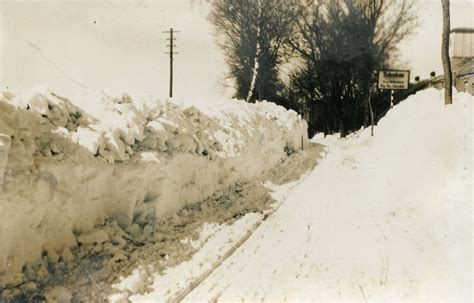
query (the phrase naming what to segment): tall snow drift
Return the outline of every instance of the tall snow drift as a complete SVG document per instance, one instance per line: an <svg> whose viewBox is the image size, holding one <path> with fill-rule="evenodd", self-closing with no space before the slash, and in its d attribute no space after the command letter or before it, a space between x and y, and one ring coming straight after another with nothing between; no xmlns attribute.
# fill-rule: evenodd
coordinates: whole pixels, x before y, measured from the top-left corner
<svg viewBox="0 0 474 303"><path fill-rule="evenodd" d="M103 91L91 91L70 99L59 96L44 86L23 92L4 91L0 95L0 244L0 287L20 282L25 279L22 267L26 262L32 264L41 258L41 252L56 254L66 260L70 255L69 248L76 246L80 236L94 238L94 227L108 220L117 222L123 229L135 223L142 228L150 218L168 215L188 204L197 202L238 182L243 182L256 178L277 164L286 154L285 150L299 148L302 136L306 140L307 124L296 113L267 102L252 104L234 100L212 108L185 106L166 101L162 102L151 97L133 97L127 94L116 94Z"/></svg>

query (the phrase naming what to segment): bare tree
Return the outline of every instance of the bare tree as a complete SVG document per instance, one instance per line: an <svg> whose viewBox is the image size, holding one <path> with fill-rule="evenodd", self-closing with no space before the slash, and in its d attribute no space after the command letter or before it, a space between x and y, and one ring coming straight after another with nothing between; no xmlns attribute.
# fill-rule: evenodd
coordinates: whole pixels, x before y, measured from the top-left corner
<svg viewBox="0 0 474 303"><path fill-rule="evenodd" d="M443 25L441 53L444 72L444 78L445 100L445 105L452 104L452 84L453 80L452 77L451 64L449 56L449 50L450 28L450 0L441 0L443 13Z"/></svg>
<svg viewBox="0 0 474 303"><path fill-rule="evenodd" d="M258 12L257 19L256 42L256 52L254 60L254 65L252 73L252 77L249 90L247 96L246 100L247 102L251 102L255 92L255 88L258 75L259 63L260 58L261 54L261 31L262 25L261 27L262 17L262 11L261 0L257 0L257 8Z"/></svg>
<svg viewBox="0 0 474 303"><path fill-rule="evenodd" d="M376 100L379 93L372 91L376 81L375 72L391 64L397 58L397 47L402 40L412 33L416 25L416 13L413 0L302 0L297 3L295 32L290 43L301 59L302 66L296 76L301 78L293 82L313 81L302 86L314 90L303 92L308 104L307 109L321 110L325 125L320 125L324 131L331 132L338 129L342 137L352 130L360 128L361 124L368 127L373 119L373 105L368 100ZM310 78L305 70L312 70L314 75ZM310 117L322 116L310 112Z"/></svg>
<svg viewBox="0 0 474 303"><path fill-rule="evenodd" d="M209 19L214 26L220 45L224 53L229 70L228 77L234 80L236 85L235 97L252 102L257 99L265 99L275 101L283 86L279 77L279 67L284 57L284 48L291 32L291 24L293 20L288 13L287 4L290 0L209 0L211 7Z"/></svg>

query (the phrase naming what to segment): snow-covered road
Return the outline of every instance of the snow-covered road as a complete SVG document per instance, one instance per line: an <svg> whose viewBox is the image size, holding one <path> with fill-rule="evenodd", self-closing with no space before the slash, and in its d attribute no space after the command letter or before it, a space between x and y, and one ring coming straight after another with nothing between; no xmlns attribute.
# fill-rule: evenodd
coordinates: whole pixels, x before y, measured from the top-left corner
<svg viewBox="0 0 474 303"><path fill-rule="evenodd" d="M346 141L330 143L328 155L303 182L296 186L284 204L258 228L248 240L184 298L186 302L207 301L269 301L377 302L472 302L472 97L458 95L453 107L443 108L438 91L428 90L417 95L395 108L376 130L376 137L372 139L364 132Z"/></svg>

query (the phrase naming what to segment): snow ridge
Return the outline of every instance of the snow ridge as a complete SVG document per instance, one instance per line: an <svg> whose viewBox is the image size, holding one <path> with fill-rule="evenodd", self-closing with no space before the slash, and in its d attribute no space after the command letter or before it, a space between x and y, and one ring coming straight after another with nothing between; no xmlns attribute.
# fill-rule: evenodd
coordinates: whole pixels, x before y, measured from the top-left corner
<svg viewBox="0 0 474 303"><path fill-rule="evenodd" d="M124 229L134 225L142 231L151 217L158 218L169 215L186 205L201 201L218 191L229 187L236 183L253 179L270 169L284 157L286 148L297 149L301 143L301 137L306 138L306 122L294 112L268 102L249 104L242 101L232 100L212 107L185 105L169 100L162 102L150 96L140 96L96 90L69 99L58 95L44 86L21 92L5 91L0 94L0 178L3 184L0 188L0 219L2 226L0 233L0 286L18 283L25 279L22 267L25 263L41 260L41 252L60 255L61 259L68 259L68 250L77 245L77 237L93 231L94 227L107 221L115 221Z"/></svg>

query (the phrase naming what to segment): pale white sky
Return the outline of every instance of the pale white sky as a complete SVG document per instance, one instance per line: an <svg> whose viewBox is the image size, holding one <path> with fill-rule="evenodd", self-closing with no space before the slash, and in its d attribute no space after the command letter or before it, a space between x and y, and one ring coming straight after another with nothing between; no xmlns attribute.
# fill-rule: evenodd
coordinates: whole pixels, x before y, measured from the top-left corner
<svg viewBox="0 0 474 303"><path fill-rule="evenodd" d="M219 83L225 71L225 65L212 35L212 29L207 20L207 8L205 4L191 4L192 0L76 1L0 1L0 87L26 88L46 83L56 92L70 96L82 90L81 85L90 88L106 88L122 91L154 94L165 97L168 93L169 57L164 54L166 47L165 35L160 32L172 27L181 31L177 36L178 54L175 58L175 76L174 95L179 98L193 98L198 97L215 98L224 93L229 95L229 89L225 93ZM415 36L402 45L402 59L412 70L412 77L419 75L424 79L432 70L441 73L440 47L442 22L440 0L419 1L420 26ZM474 0L451 0L452 27L473 26Z"/></svg>
<svg viewBox="0 0 474 303"><path fill-rule="evenodd" d="M0 80L1 87L31 87L45 82L55 91L69 96L83 89L74 80L89 88L105 88L122 91L144 93L151 93L161 96L167 96L169 84L169 56L165 54L168 35L161 33L171 27L181 32L177 34L177 52L174 62L174 95L178 97L205 96L214 97L222 92L218 82L225 70L219 50L215 45L210 26L207 21L206 5L192 5L192 0L126 1L41 1L8 2L0 0L1 37Z"/></svg>

